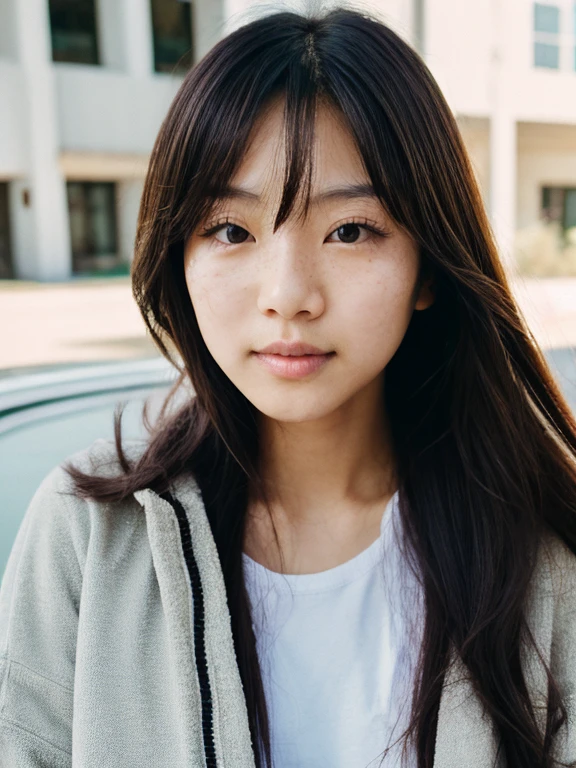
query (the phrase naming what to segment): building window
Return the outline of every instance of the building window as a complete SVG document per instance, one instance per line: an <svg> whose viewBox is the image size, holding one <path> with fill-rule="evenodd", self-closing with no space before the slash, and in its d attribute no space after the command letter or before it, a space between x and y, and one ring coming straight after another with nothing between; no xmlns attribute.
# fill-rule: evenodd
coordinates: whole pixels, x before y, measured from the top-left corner
<svg viewBox="0 0 576 768"><path fill-rule="evenodd" d="M192 6L190 0L151 0L152 21L153 27L154 66L156 72L177 73L184 73L193 65L192 37Z"/></svg>
<svg viewBox="0 0 576 768"><path fill-rule="evenodd" d="M95 0L49 0L49 4L53 61L89 64L99 64Z"/></svg>
<svg viewBox="0 0 576 768"><path fill-rule="evenodd" d="M9 279L14 277L12 260L9 215L8 192L8 183L0 183L0 279Z"/></svg>
<svg viewBox="0 0 576 768"><path fill-rule="evenodd" d="M534 66L539 67L558 69L560 62L560 10L558 6L539 3L534 3Z"/></svg>
<svg viewBox="0 0 576 768"><path fill-rule="evenodd" d="M547 223L554 222L559 224L562 232L565 239L569 239L572 230L576 230L576 187L542 187L542 216Z"/></svg>
<svg viewBox="0 0 576 768"><path fill-rule="evenodd" d="M122 264L118 251L118 244L116 214L116 184L108 182L74 182L67 183L73 267L74 274L119 273L127 272L127 266Z"/></svg>

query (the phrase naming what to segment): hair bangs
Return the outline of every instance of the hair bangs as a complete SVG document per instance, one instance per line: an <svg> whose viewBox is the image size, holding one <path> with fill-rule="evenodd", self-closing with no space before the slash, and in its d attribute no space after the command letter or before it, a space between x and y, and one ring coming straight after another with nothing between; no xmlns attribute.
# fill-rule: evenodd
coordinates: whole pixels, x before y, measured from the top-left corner
<svg viewBox="0 0 576 768"><path fill-rule="evenodd" d="M191 74L197 81L195 103L197 114L192 117L190 129L181 146L180 167L186 165L186 176L179 175L182 181L178 204L173 209L171 242L184 241L202 220L219 209L244 158L255 131L271 104L282 98L284 102L284 181L282 194L274 220L274 232L293 214L300 218L306 216L309 209L314 160L315 120L319 102L327 99L320 72L320 61L311 32L306 35L299 33L297 41L279 38L275 46L268 40L262 47L259 58L252 55L236 61L223 74L221 58L217 62L220 72L218 88L202 88L202 81L212 79L202 69L209 69L210 61L203 61ZM274 48L286 47L289 42L292 55L283 58ZM182 152L188 156L182 162ZM185 90L191 92L191 83Z"/></svg>

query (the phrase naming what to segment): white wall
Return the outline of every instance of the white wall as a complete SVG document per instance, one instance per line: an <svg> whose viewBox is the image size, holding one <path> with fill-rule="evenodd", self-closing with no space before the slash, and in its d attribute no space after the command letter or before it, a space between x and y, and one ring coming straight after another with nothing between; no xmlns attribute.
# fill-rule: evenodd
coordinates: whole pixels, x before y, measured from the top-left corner
<svg viewBox="0 0 576 768"><path fill-rule="evenodd" d="M453 111L472 116L486 116L490 113L491 49L493 41L494 18L492 9L494 4L485 0L468 1L458 0L427 0L425 6L425 34L424 57L435 78L438 82Z"/></svg>
<svg viewBox="0 0 576 768"><path fill-rule="evenodd" d="M0 179L5 179L24 174L28 168L28 114L26 92L26 83L23 70L16 61L0 60Z"/></svg>
<svg viewBox="0 0 576 768"><path fill-rule="evenodd" d="M519 229L530 226L540 218L540 186L576 186L576 126L557 126L520 124L518 135L518 168L517 187L518 191L517 224Z"/></svg>
<svg viewBox="0 0 576 768"><path fill-rule="evenodd" d="M426 7L426 61L444 91L453 110L458 113L474 116L490 114L503 79L506 90L506 106L510 114L519 121L576 123L576 73L573 62L576 38L573 34L572 59L571 69L566 71L533 67L533 2L529 0L507 0L467 2L460 0L428 0ZM568 24L573 18L573 5L567 4L563 11L569 15Z"/></svg>
<svg viewBox="0 0 576 768"><path fill-rule="evenodd" d="M485 207L489 210L490 200L490 125L488 119L474 118L461 115L457 120L482 196Z"/></svg>
<svg viewBox="0 0 576 768"><path fill-rule="evenodd" d="M58 118L60 129L59 143L62 150L86 150L96 152L141 153L150 151L159 128L171 102L182 81L181 77L161 74L147 78L134 78L119 72L113 72L102 68L71 64L55 64Z"/></svg>
<svg viewBox="0 0 576 768"><path fill-rule="evenodd" d="M518 89L512 101L512 106L518 120L525 121L561 123L576 123L576 72L560 72L552 70L548 71L542 70L535 71L529 78L520 79L518 83Z"/></svg>

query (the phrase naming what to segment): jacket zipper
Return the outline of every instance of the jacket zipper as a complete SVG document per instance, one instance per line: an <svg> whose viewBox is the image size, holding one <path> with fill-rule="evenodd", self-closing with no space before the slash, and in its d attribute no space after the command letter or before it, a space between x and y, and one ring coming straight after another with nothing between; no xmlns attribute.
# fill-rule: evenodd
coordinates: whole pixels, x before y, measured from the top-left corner
<svg viewBox="0 0 576 768"><path fill-rule="evenodd" d="M206 655L206 651L204 598L199 570L192 547L190 526L183 506L169 491L159 495L173 507L179 524L183 552L191 583L193 599L193 626L195 657L195 661L199 682L201 701L203 745L206 764L206 768L217 768L217 764L213 730L213 699L210 685Z"/></svg>

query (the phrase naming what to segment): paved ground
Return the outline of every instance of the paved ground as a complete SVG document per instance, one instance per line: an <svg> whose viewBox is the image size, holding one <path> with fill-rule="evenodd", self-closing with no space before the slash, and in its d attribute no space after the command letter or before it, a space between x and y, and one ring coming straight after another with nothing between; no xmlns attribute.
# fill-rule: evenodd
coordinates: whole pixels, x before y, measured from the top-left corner
<svg viewBox="0 0 576 768"><path fill-rule="evenodd" d="M128 277L72 281L61 285L14 281L0 281L0 372L43 365L148 357L158 354L147 333L131 294ZM514 290L524 314L537 339L545 349L576 347L576 278L549 278L545 279L521 279L514 282Z"/></svg>
<svg viewBox="0 0 576 768"><path fill-rule="evenodd" d="M53 284L12 281L0 281L0 370L42 365L137 358L158 354L148 335L143 322L132 296L128 277L119 277Z"/></svg>
<svg viewBox="0 0 576 768"><path fill-rule="evenodd" d="M548 278L544 279L530 278L517 279L513 284L513 289L521 309L531 329L543 349L576 348L576 276L568 278Z"/></svg>

